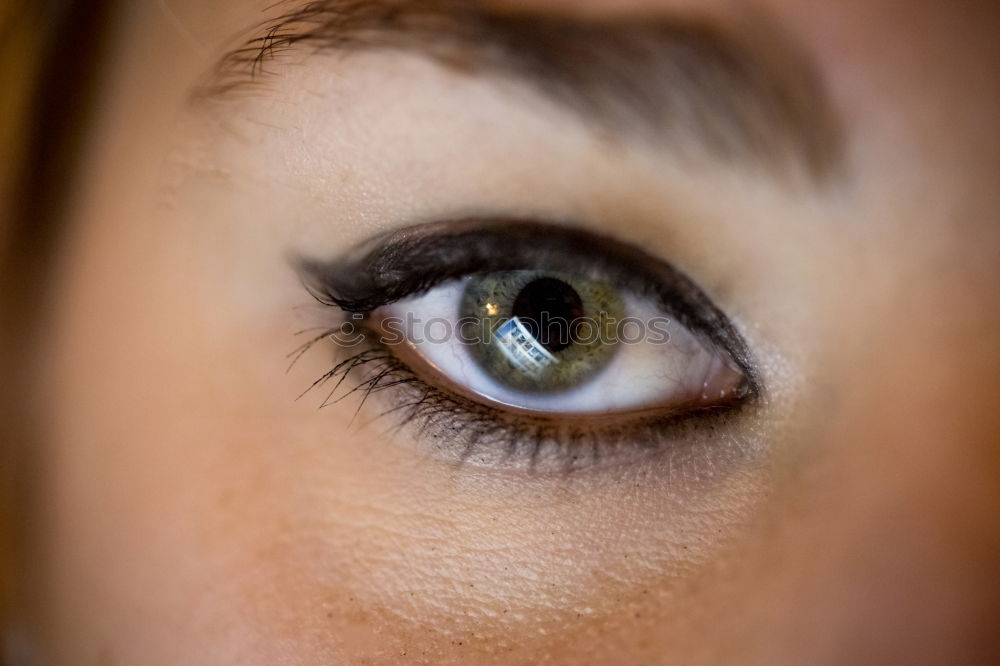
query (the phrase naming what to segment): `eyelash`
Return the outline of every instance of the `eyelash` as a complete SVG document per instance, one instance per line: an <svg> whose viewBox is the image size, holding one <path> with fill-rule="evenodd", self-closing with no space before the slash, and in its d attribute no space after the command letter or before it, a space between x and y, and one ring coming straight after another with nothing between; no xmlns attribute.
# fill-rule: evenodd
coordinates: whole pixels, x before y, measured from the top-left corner
<svg viewBox="0 0 1000 666"><path fill-rule="evenodd" d="M638 418L626 424L593 424L589 426L576 426L554 420L506 413L427 383L386 347L367 335L362 349L337 360L333 368L316 380L299 398L334 383L319 408L339 402L353 395L360 395L355 417L373 395L388 391L398 391L391 407L378 413L370 422L392 415L399 416L389 433L410 428L457 462L496 466L500 465L569 471L611 460L624 450L654 452L666 441L680 441L684 434L719 418L732 416L741 405L719 406L681 415ZM332 329L306 343L292 353L293 363L336 329ZM355 381L338 397L334 397L353 376Z"/></svg>
<svg viewBox="0 0 1000 666"><path fill-rule="evenodd" d="M756 393L762 389L747 344L725 316L689 278L669 265L655 260L631 245L566 226L500 218L486 218L433 223L407 228L376 238L349 255L348 259L331 264L299 257L294 264L307 290L319 303L350 313L367 315L388 304L429 291L441 283L479 272L536 269L576 273L585 265L595 278L626 287L653 300L687 329L726 351L744 374L751 392Z"/></svg>
<svg viewBox="0 0 1000 666"><path fill-rule="evenodd" d="M457 462L488 466L553 467L568 470L607 462L621 455L671 450L718 425L719 420L735 416L760 389L746 345L727 319L690 280L668 266L664 269L645 268L635 250L620 243L563 227L505 220L472 220L463 222L441 223L397 231L402 240L385 239L345 266L299 259L297 268L307 289L319 303L357 321L360 315L364 340L355 352L335 343L339 356L331 369L315 381L302 395L333 384L320 407L359 395L355 419L374 394L393 393L389 406L370 421L396 416L391 433L408 427L417 433L417 439ZM593 269L636 291L653 292L671 305L673 315L726 351L741 366L748 382L748 392L737 402L681 413L636 415L624 421L597 418L582 420L508 412L427 382L379 340L373 328L364 324L378 307L417 294L474 270L489 271L510 268L489 262L513 261L548 266L562 262L569 266L592 265ZM331 328L293 351L293 364L312 347L340 329ZM493 250L499 229L507 251L497 259ZM406 271L393 263L406 256ZM333 397L348 384L339 397Z"/></svg>

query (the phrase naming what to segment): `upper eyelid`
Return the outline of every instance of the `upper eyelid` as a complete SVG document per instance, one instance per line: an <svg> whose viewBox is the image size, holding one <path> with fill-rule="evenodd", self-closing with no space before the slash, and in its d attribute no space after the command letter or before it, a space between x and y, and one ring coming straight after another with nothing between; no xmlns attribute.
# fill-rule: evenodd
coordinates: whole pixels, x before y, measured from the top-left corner
<svg viewBox="0 0 1000 666"><path fill-rule="evenodd" d="M296 256L293 261L299 273L307 279L307 287L315 287L321 296L342 309L353 312L364 312L429 289L442 282L476 272L537 268L572 271L595 270L613 271L623 266L634 272L636 264L655 263L671 273L676 270L628 244L567 225L512 218L486 216L414 225L376 236L331 262ZM672 282L689 282L685 276L678 273L668 276ZM416 285L409 277L417 275L421 278Z"/></svg>
<svg viewBox="0 0 1000 666"><path fill-rule="evenodd" d="M292 260L307 289L320 301L349 312L370 312L383 305L426 291L440 283L476 272L535 268L593 273L621 284L641 283L654 291L645 295L659 299L660 306L687 328L725 350L742 371L753 394L763 390L749 347L726 315L687 276L671 266L626 243L575 228L522 220L477 218L418 225L375 237L334 262L298 257Z"/></svg>
<svg viewBox="0 0 1000 666"><path fill-rule="evenodd" d="M319 51L397 50L421 53L463 72L499 74L526 83L565 108L619 132L671 139L672 153L680 155L689 144L727 164L748 162L769 165L774 173L784 172L790 163L802 166L819 183L835 170L841 150L840 126L819 79L806 56L757 16L727 30L719 23L676 17L615 18L598 20L543 14L494 12L466 0L319 0L288 12L263 26L261 34L225 56L206 85L199 88L196 99L215 98L260 78L266 62L280 52L306 44Z"/></svg>

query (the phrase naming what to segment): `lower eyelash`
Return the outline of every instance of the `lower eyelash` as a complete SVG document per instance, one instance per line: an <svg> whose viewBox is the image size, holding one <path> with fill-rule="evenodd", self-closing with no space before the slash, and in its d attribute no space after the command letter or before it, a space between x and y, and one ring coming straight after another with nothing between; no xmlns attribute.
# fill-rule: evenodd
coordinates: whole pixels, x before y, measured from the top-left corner
<svg viewBox="0 0 1000 666"><path fill-rule="evenodd" d="M395 434L406 427L438 453L459 463L495 467L526 467L533 470L552 469L567 471L591 466L611 459L624 452L649 452L663 449L665 444L679 444L696 424L734 410L730 407L716 407L685 415L636 419L624 424L600 424L580 425L549 418L534 418L504 412L433 386L422 379L385 346L366 337L361 349L342 358L298 397L331 385L319 408L342 401L353 395L359 396L356 418L372 395L386 393L389 406L366 423L388 418L395 420L388 431ZM315 344L334 331L329 331L303 345L293 353L293 364ZM340 355L350 350L336 345Z"/></svg>

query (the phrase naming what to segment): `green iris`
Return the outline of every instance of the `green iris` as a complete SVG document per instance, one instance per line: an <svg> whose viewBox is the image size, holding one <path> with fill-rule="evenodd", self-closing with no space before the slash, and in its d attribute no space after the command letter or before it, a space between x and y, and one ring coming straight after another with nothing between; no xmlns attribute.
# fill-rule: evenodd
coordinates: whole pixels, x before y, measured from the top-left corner
<svg viewBox="0 0 1000 666"><path fill-rule="evenodd" d="M473 276L464 292L459 313L463 321L480 323L472 337L470 327L462 330L471 346L472 357L498 382L521 391L552 392L570 389L583 383L607 365L616 350L615 333L617 324L624 316L624 306L618 291L609 284L566 273L533 271L507 271Z"/></svg>

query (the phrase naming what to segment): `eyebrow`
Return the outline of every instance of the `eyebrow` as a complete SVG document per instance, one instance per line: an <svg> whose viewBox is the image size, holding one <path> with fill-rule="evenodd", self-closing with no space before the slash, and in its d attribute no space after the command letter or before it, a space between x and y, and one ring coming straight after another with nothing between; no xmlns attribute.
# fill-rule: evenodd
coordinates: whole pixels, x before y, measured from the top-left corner
<svg viewBox="0 0 1000 666"><path fill-rule="evenodd" d="M292 49L311 48L314 53L392 50L423 54L448 68L469 75L489 74L525 83L559 105L608 130L652 140L667 139L680 154L693 148L726 163L757 163L782 171L798 166L818 182L826 178L837 164L841 149L840 128L812 62L783 35L761 20L745 20L726 30L720 23L692 17L638 16L582 17L539 11L492 9L474 0L317 0L295 7L261 26L255 37L223 56L208 82L196 92L199 99L219 97L266 82L274 74L267 65Z"/></svg>

